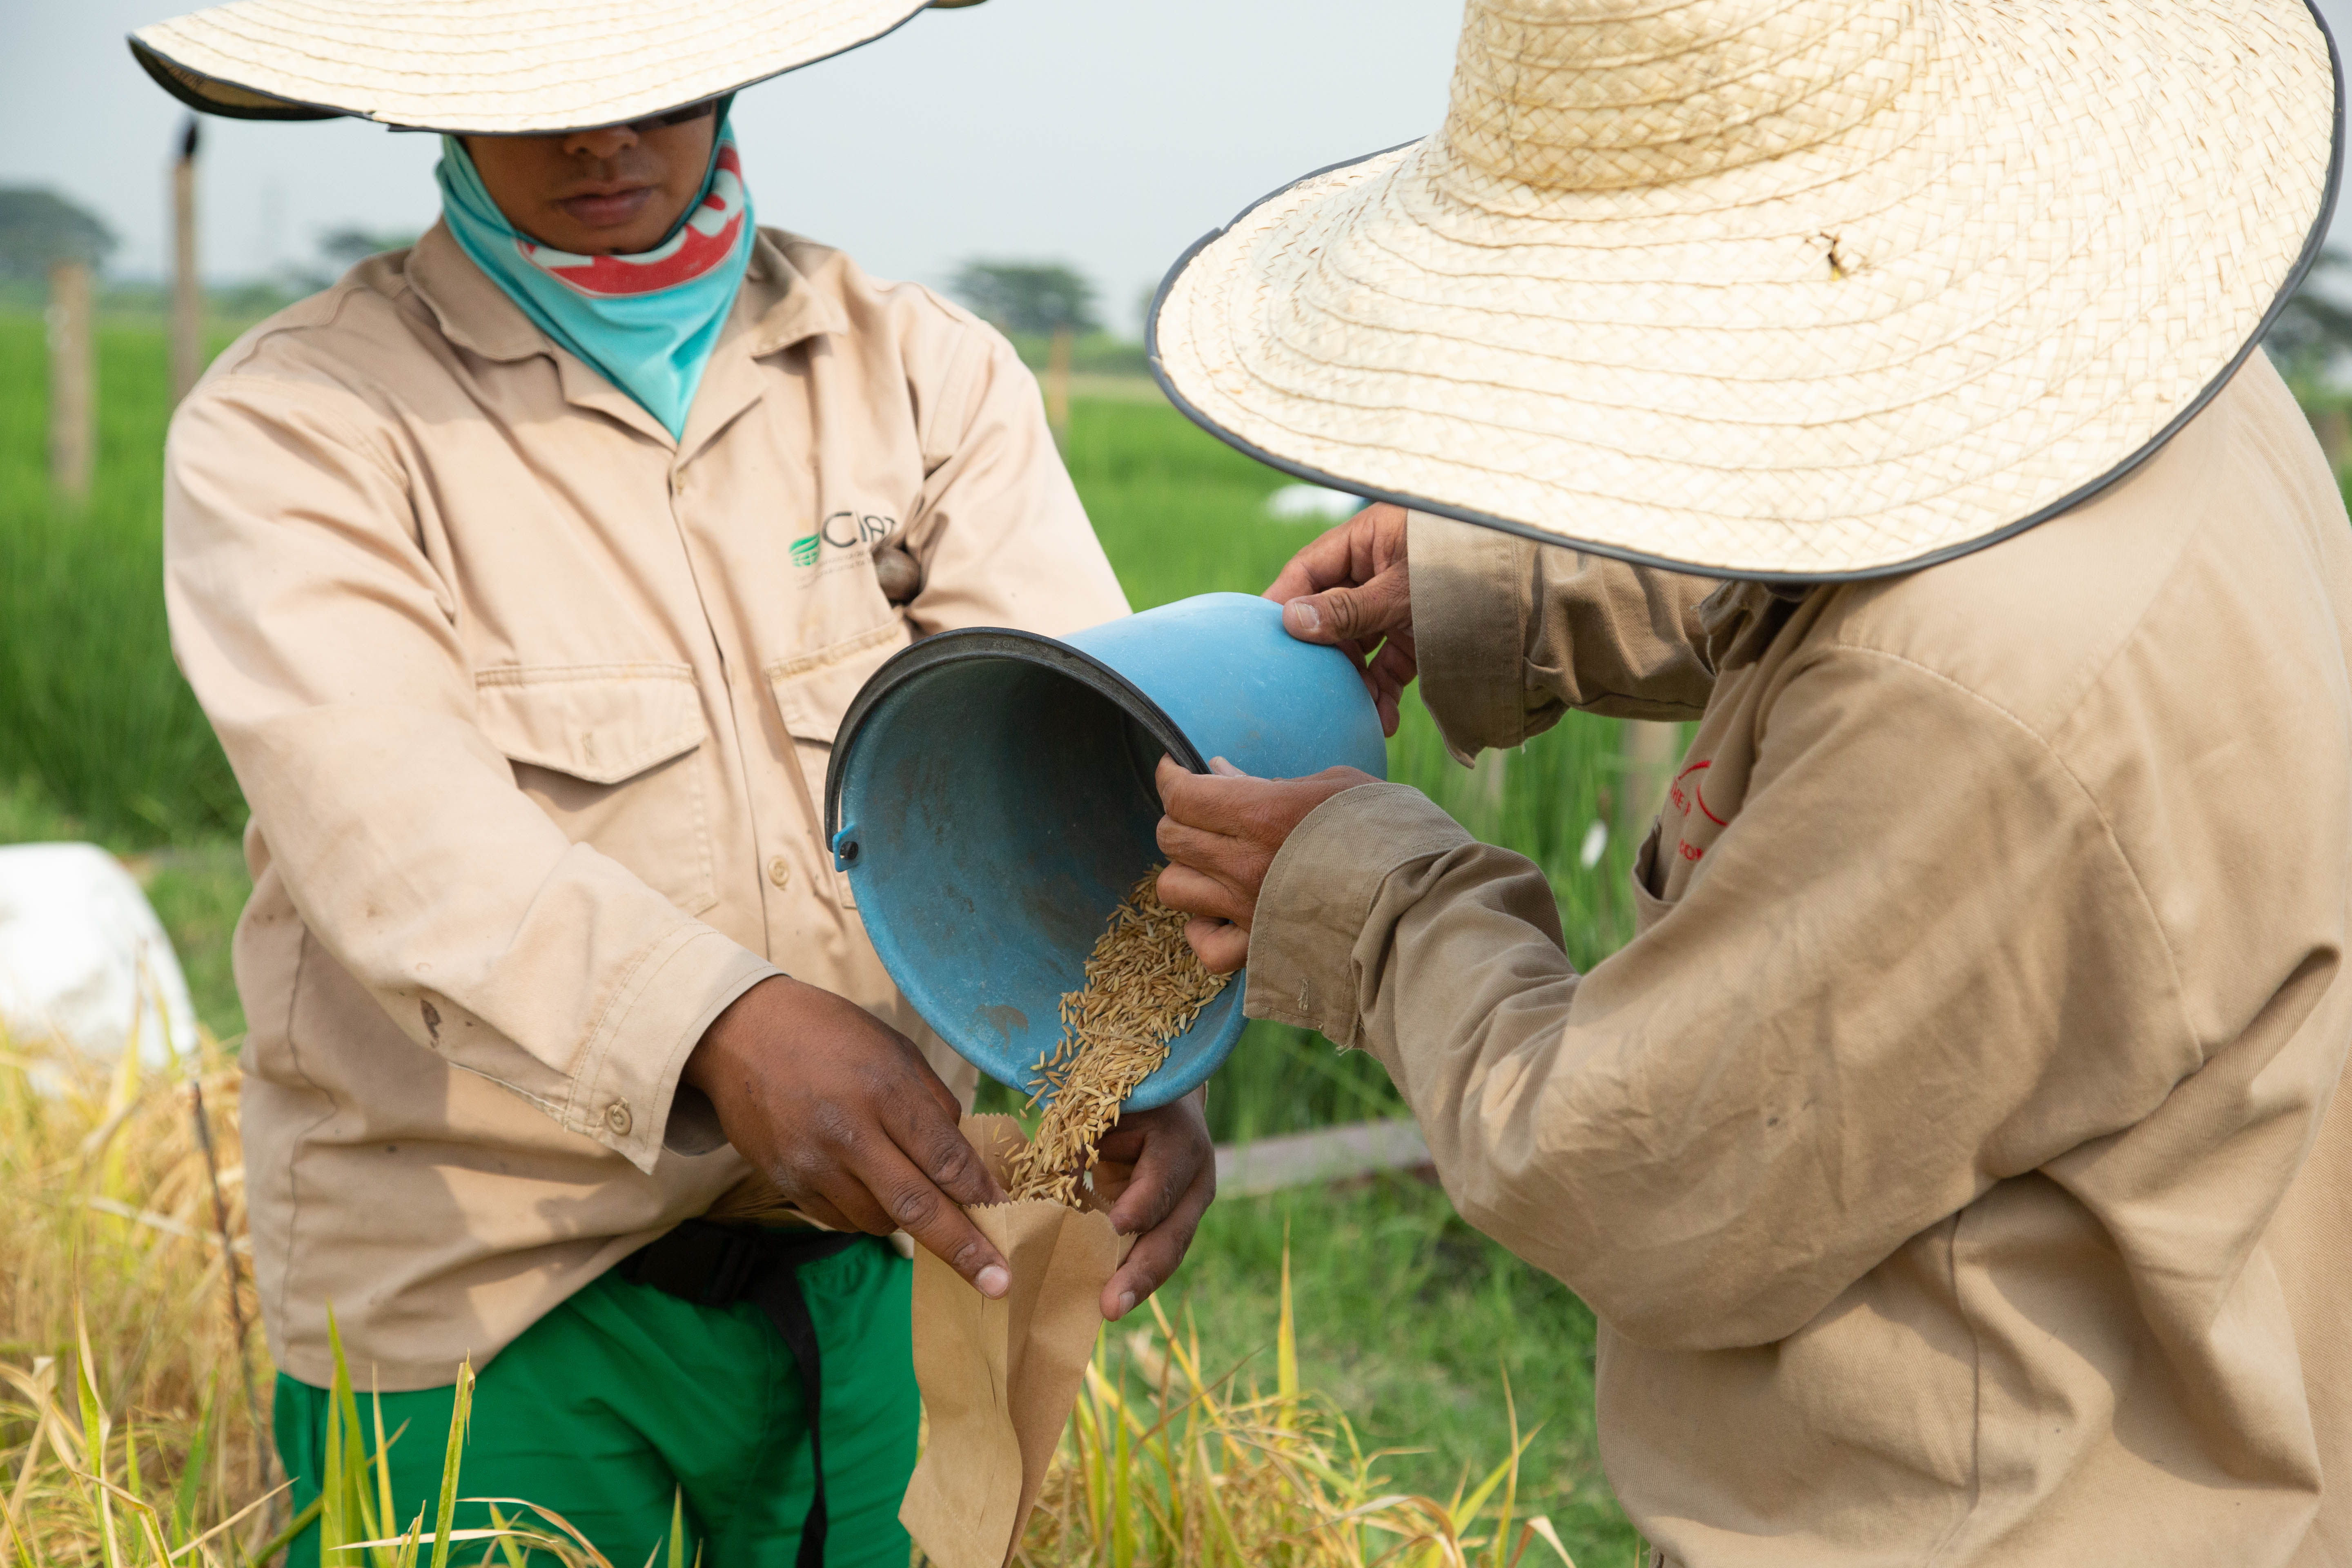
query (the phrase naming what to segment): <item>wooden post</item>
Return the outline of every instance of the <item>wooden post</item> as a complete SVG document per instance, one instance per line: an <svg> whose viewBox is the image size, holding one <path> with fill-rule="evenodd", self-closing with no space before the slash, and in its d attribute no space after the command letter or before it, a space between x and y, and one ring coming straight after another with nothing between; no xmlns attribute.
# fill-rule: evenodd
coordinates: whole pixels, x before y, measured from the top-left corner
<svg viewBox="0 0 2352 1568"><path fill-rule="evenodd" d="M88 262L68 261L51 267L49 277L51 300L47 315L49 358L48 405L51 482L59 492L79 500L89 495L94 465L96 373L92 323L92 273Z"/></svg>
<svg viewBox="0 0 2352 1568"><path fill-rule="evenodd" d="M1055 327L1051 336L1045 391L1048 421L1058 444L1066 438L1073 339L1072 329L1066 323Z"/></svg>
<svg viewBox="0 0 2352 1568"><path fill-rule="evenodd" d="M1501 843L1511 752L1507 749L1491 749L1480 752L1473 763L1468 786L1462 794L1461 804L1467 820L1465 824L1474 837L1486 843Z"/></svg>
<svg viewBox="0 0 2352 1568"><path fill-rule="evenodd" d="M1629 847L1637 847L1645 837L1665 795L1683 748L1681 725L1669 722L1624 721L1622 727L1621 751L1623 765L1622 781L1613 832Z"/></svg>
<svg viewBox="0 0 2352 1568"><path fill-rule="evenodd" d="M174 406L194 385L203 369L203 298L198 268L196 192L195 187L198 122L193 114L186 121L180 154L173 172L173 269L170 332L170 366Z"/></svg>

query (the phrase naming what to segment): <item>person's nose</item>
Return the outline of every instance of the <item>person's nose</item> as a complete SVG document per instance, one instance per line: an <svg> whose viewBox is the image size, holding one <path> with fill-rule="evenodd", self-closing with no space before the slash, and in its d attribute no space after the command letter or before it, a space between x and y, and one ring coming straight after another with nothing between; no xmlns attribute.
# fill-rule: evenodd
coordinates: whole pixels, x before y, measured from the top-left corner
<svg viewBox="0 0 2352 1568"><path fill-rule="evenodd" d="M609 161L625 149L635 146L638 140L636 132L628 126L621 125L572 132L564 137L563 151L570 155L585 155L600 161Z"/></svg>

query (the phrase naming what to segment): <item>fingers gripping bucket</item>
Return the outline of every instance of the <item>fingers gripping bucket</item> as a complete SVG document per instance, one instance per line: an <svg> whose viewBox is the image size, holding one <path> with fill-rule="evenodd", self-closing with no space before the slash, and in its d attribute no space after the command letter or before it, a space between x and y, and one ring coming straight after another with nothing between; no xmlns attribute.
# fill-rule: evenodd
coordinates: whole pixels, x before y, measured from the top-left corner
<svg viewBox="0 0 2352 1568"><path fill-rule="evenodd" d="M1059 1040L1058 1007L1126 890L1161 857L1155 837L1161 809L1152 773L1162 753L1198 773L1216 755L1259 777L1296 777L1342 763L1384 777L1386 755L1377 714L1350 660L1335 649L1297 642L1282 630L1279 606L1250 595L1220 593L1179 602L1059 639L991 627L937 634L895 655L864 686L842 721L825 782L826 831L878 956L919 1013L962 1056L1001 1082L1025 1089L1035 1062ZM1131 1110L1166 1104L1204 1081L1230 1051L1244 1025L1240 975L1171 1046L1170 1058L1129 1097Z"/></svg>

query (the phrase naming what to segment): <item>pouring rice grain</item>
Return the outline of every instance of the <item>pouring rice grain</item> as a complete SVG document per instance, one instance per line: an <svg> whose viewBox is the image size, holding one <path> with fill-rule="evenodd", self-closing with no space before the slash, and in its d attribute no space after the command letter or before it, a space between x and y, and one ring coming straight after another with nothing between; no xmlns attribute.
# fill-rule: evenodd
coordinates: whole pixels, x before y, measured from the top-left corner
<svg viewBox="0 0 2352 1568"><path fill-rule="evenodd" d="M1156 892L1157 867L1132 887L1084 966L1084 984L1060 999L1062 1038L1032 1069L1033 1106L1046 1100L1043 1119L1028 1146L1011 1159L1007 1193L1013 1199L1045 1198L1076 1207L1079 1184L1098 1160L1097 1145L1130 1093L1168 1058L1170 1042L1191 1026L1203 1006L1222 991L1228 978L1206 971L1183 937L1189 915L1161 904Z"/></svg>

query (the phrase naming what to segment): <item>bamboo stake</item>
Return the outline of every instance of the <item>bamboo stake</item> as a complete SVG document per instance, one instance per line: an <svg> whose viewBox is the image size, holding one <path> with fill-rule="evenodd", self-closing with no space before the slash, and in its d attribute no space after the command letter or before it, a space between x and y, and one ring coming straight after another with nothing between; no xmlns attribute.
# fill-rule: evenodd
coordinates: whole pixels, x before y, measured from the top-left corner
<svg viewBox="0 0 2352 1568"><path fill-rule="evenodd" d="M1072 329L1066 323L1055 327L1051 336L1045 392L1048 422L1057 442L1066 441L1069 416L1069 390L1073 340Z"/></svg>
<svg viewBox="0 0 2352 1568"><path fill-rule="evenodd" d="M48 311L49 383L48 389L50 474L58 491L79 500L88 496L94 468L96 373L92 321L92 274L89 263L72 260L52 266L49 276L51 303Z"/></svg>
<svg viewBox="0 0 2352 1568"><path fill-rule="evenodd" d="M172 298L170 351L173 405L194 386L203 368L202 343L203 299L198 269L195 176L199 135L197 120L191 114L184 128L180 154L173 172L173 204L174 265Z"/></svg>
<svg viewBox="0 0 2352 1568"><path fill-rule="evenodd" d="M248 1351L248 1332L240 1296L240 1273L200 1080L190 1080L194 1126L208 1176L215 1219L221 1244L228 1307L235 1337L237 1363L249 1426L255 1436L256 1469L264 1487L270 1481L269 1446L260 1415Z"/></svg>

